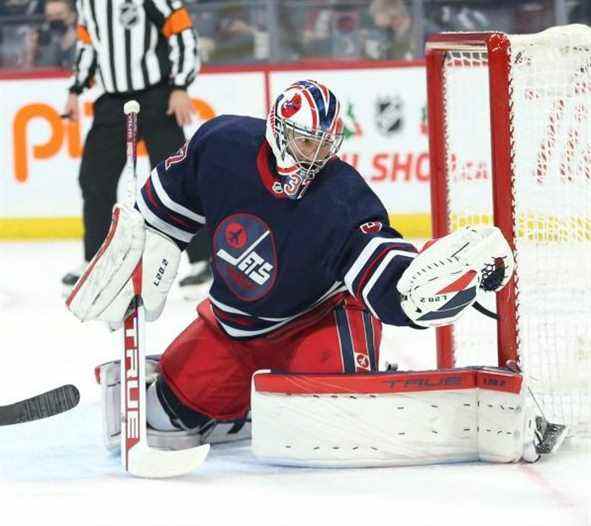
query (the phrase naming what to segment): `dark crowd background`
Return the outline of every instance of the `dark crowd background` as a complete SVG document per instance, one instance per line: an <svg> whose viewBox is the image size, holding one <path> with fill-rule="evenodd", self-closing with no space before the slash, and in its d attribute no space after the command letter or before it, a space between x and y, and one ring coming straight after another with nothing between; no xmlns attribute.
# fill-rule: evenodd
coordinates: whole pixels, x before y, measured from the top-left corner
<svg viewBox="0 0 591 526"><path fill-rule="evenodd" d="M442 31L469 31L498 30L510 33L533 33L555 25L570 23L591 23L591 2L587 0L298 0L185 0L199 35L200 54L203 63L212 65L278 63L326 60L410 60L422 57L425 41L429 34ZM60 68L69 69L75 54L76 36L76 14L73 0L0 0L0 68L9 69Z"/></svg>

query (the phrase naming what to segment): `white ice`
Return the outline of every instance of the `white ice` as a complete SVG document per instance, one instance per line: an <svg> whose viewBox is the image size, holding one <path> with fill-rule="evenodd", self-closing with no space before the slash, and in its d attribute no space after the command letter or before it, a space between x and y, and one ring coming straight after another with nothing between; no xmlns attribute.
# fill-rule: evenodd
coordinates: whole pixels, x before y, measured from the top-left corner
<svg viewBox="0 0 591 526"><path fill-rule="evenodd" d="M81 324L64 309L60 281L62 274L80 262L80 243L56 242L48 243L0 243L0 406L66 383L74 383L81 389L81 404L73 411L50 419L22 425L0 427L0 525L120 526L127 523L139 526L255 525L259 526L400 524L472 526L482 524L528 526L563 525L591 525L591 456L588 445L570 444L557 454L533 465L460 464L418 467L328 470L274 467L260 464L252 455L248 443L215 447L203 467L185 478L161 481L133 479L121 472L119 459L106 453L101 445L98 389L92 376L95 364L117 358L120 350L119 334L110 334L101 324ZM432 333L386 328L382 352L385 359L399 363L402 368L429 368L434 366L434 345ZM195 305L182 300L175 290L161 319L148 326L148 352L157 353L193 318Z"/></svg>

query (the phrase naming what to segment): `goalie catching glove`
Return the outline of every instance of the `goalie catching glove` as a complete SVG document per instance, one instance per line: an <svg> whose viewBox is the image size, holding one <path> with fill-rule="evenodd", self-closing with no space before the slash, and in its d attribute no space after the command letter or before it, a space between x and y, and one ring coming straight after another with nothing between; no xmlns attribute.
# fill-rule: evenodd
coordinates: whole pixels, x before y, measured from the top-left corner
<svg viewBox="0 0 591 526"><path fill-rule="evenodd" d="M115 326L123 320L137 289L133 282L141 277L141 294L146 314L146 321L153 321L159 317L164 307L167 295L177 273L180 257L180 250L174 242L164 235L145 225L143 217L137 210L117 204L113 210L112 221L109 232L100 249L76 284L66 303L70 311L83 322L96 319L106 321Z"/></svg>
<svg viewBox="0 0 591 526"><path fill-rule="evenodd" d="M413 260L398 282L397 289L400 294L401 305L408 318L415 324L422 327L434 327L448 325L456 321L477 299L479 291L499 291L507 284L513 273L515 264L511 249L499 229L493 226L470 226L428 243L421 253Z"/></svg>

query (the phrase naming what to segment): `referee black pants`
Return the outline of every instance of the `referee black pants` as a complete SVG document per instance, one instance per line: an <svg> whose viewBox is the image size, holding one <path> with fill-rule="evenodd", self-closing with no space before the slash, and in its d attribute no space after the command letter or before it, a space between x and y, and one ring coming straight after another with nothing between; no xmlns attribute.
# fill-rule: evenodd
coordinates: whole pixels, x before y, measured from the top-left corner
<svg viewBox="0 0 591 526"><path fill-rule="evenodd" d="M141 109L138 122L139 138L144 140L148 151L151 167L180 148L185 140L182 128L177 124L174 116L166 115L171 87L164 85L157 85L145 91L127 95L103 95L94 103L94 120L85 142L80 169L79 178L83 201L84 245L85 260L89 261L95 255L106 236L110 225L112 209L117 199L117 186L126 161L125 122L122 105L133 97L140 103ZM209 242L204 228L194 239L187 248L190 262L205 260L209 257Z"/></svg>

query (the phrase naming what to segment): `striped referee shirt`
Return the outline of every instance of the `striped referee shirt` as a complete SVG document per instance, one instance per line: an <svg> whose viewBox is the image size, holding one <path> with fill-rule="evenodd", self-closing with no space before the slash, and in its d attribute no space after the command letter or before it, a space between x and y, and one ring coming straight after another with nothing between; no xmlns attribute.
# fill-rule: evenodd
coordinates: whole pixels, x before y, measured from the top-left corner
<svg viewBox="0 0 591 526"><path fill-rule="evenodd" d="M107 93L124 93L142 90L163 82L185 89L194 79L200 67L196 34L193 29L190 16L181 0L77 0L78 26L78 46L70 92L80 93L94 82L95 74Z"/></svg>

